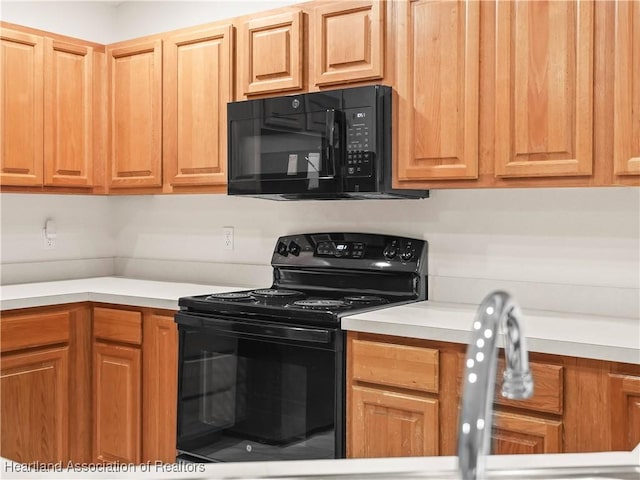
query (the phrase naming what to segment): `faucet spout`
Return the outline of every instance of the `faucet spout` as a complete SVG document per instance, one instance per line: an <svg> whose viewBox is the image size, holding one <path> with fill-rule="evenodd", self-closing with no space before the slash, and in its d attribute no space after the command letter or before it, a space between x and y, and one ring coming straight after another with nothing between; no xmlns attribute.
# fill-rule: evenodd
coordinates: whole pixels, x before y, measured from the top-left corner
<svg viewBox="0 0 640 480"><path fill-rule="evenodd" d="M510 399L523 399L531 397L533 393L533 380L529 369L528 356L519 306L508 293L497 291L486 296L475 315L466 357L462 403L460 415L458 443L458 459L460 472L463 480L484 479L484 457L490 453L490 442L492 422L494 387L497 364L497 336L499 326L505 334L505 345L506 367L503 377L502 395Z"/></svg>

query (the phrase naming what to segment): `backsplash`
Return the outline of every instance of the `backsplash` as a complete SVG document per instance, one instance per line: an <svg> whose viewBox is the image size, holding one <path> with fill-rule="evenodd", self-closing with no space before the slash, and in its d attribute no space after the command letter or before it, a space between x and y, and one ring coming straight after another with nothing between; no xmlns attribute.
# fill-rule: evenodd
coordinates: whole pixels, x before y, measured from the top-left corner
<svg viewBox="0 0 640 480"><path fill-rule="evenodd" d="M51 268L60 268L56 260L114 257L113 273L132 277L211 283L263 285L271 277L269 264L274 243L279 235L320 231L356 231L386 233L423 238L429 241L430 300L475 303L491 288L507 288L519 297L524 307L637 317L640 285L640 190L629 188L572 189L434 190L426 200L277 202L220 195L187 195L99 197L2 194L2 263L38 262L52 261ZM57 219L59 246L54 252L41 249L41 230L47 215ZM234 226L234 250L223 250L222 227ZM34 273L49 274L45 263ZM3 283L12 283L3 270Z"/></svg>

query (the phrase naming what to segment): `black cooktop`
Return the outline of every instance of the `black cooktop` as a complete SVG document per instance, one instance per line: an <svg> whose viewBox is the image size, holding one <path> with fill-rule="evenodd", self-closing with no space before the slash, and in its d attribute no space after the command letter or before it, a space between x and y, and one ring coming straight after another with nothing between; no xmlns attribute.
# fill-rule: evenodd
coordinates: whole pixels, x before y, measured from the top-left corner
<svg viewBox="0 0 640 480"><path fill-rule="evenodd" d="M246 316L273 320L275 318L287 323L330 324L339 323L341 315L359 313L395 304L405 303L416 299L411 297L394 297L356 293L344 294L333 291L305 291L277 288L262 289L228 292L181 298L179 304L182 310L212 315L237 316Z"/></svg>
<svg viewBox="0 0 640 480"><path fill-rule="evenodd" d="M179 304L182 311L201 316L216 316L228 318L276 321L297 324L338 325L342 316L425 299L427 286L427 243L422 240L378 234L343 233L321 233L292 235L279 238L272 254L273 284L267 288L227 292L180 298Z"/></svg>

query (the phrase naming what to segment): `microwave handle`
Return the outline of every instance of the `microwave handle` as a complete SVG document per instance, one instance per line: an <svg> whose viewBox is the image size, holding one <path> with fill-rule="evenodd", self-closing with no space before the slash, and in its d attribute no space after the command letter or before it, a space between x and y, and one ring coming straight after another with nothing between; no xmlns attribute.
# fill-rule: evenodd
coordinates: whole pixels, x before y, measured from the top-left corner
<svg viewBox="0 0 640 480"><path fill-rule="evenodd" d="M327 109L326 112L326 133L328 141L326 149L327 157L329 164L332 168L331 175L329 176L336 176L336 170L335 139L335 134L336 126L338 126L338 117L337 113L335 109Z"/></svg>

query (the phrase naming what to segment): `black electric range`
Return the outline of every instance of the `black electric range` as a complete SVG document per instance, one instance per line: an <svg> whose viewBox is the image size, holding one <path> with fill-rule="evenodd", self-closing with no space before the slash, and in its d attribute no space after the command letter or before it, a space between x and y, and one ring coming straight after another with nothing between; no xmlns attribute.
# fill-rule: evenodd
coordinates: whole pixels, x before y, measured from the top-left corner
<svg viewBox="0 0 640 480"><path fill-rule="evenodd" d="M314 233L283 236L277 240L272 257L273 281L270 287L181 298L176 316L179 332L178 457L180 461L220 462L341 458L345 455L344 334L340 328L341 316L427 299L427 241L390 235L353 233Z"/></svg>
<svg viewBox="0 0 640 480"><path fill-rule="evenodd" d="M239 315L245 318L268 318L273 321L327 325L338 325L341 316L392 305L427 299L427 241L387 235L343 233L322 233L294 235L278 238L271 261L274 271L273 284L268 288L228 292L181 298L179 304L182 311L234 316Z"/></svg>

